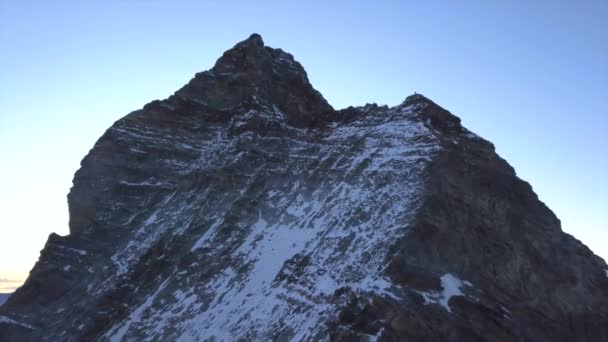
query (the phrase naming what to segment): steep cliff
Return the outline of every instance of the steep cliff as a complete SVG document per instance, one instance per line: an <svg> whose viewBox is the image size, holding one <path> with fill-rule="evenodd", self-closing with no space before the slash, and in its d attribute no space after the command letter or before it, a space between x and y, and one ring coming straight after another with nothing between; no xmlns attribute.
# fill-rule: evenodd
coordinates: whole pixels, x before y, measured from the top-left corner
<svg viewBox="0 0 608 342"><path fill-rule="evenodd" d="M310 84L304 68L288 53L265 46L260 36L255 34L225 53L211 70L200 73L167 100L154 101L120 119L108 129L81 163L69 194L70 234L64 237L52 233L28 279L0 309L0 338L9 341L234 341L269 340L402 341L406 340L469 341L608 341L608 265L577 240L561 231L559 220L496 152L492 144L462 127L458 118L421 95L412 95L396 107L369 105L335 111Z"/></svg>

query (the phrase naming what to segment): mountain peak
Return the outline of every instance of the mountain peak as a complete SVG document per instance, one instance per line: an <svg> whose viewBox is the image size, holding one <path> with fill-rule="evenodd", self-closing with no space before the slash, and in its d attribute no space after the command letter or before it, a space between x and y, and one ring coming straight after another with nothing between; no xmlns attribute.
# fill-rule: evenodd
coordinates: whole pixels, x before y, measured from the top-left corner
<svg viewBox="0 0 608 342"><path fill-rule="evenodd" d="M261 35L257 33L253 33L245 40L244 40L237 44L237 45L246 46L254 46L263 47L264 43L263 39Z"/></svg>
<svg viewBox="0 0 608 342"><path fill-rule="evenodd" d="M0 309L0 335L3 341L115 341L134 340L227 341L256 340L327 341L608 341L608 265L579 242L561 231L559 220L496 153L491 144L461 126L458 118L419 93L407 98L402 105L391 107L371 104L335 112L310 84L302 66L287 52L265 46L259 35L253 35L224 53L213 68L201 73L169 99L153 102L115 122L83 159L69 194L70 236L51 234L29 278ZM326 117L332 123L313 125Z"/></svg>
<svg viewBox="0 0 608 342"><path fill-rule="evenodd" d="M258 33L253 33L246 39L237 43L235 46L225 52L217 61L212 70L219 72L231 72L246 67L254 67L258 68L262 67L264 63L272 62L273 58L272 52L275 50L265 46L262 38Z"/></svg>
<svg viewBox="0 0 608 342"><path fill-rule="evenodd" d="M252 108L249 104L275 105L286 116L287 122L294 126L306 127L332 113L333 109L318 91L313 88L308 79L306 72L299 62L294 59L292 55L280 49L275 49L264 45L262 38L259 34L255 33L248 38L238 43L232 48L223 53L211 70L199 73L185 86L176 93L180 97L206 103L213 109L224 111L245 111Z"/></svg>
<svg viewBox="0 0 608 342"><path fill-rule="evenodd" d="M405 100L403 102L404 105L408 105L418 103L422 103L432 101L426 97L422 94L418 93L414 93L414 94L407 96Z"/></svg>
<svg viewBox="0 0 608 342"><path fill-rule="evenodd" d="M422 110L420 111L420 115L428 119L431 125L435 128L447 130L459 130L462 128L460 119L449 111L438 105L430 99L423 95L418 93L414 93L405 99L400 106L412 106L416 105L421 106Z"/></svg>

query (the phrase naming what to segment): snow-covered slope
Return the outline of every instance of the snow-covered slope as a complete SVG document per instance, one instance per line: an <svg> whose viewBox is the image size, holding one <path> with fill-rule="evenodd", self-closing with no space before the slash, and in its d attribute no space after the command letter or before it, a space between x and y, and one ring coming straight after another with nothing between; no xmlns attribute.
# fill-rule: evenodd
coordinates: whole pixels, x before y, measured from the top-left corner
<svg viewBox="0 0 608 342"><path fill-rule="evenodd" d="M259 136L257 132L245 131L228 138L227 132L217 129L213 149L200 148L202 167L198 162L184 172L200 172L208 167L223 170L231 167L252 173L242 175L241 186L214 191L209 184L178 193L170 193L144 222L141 239L133 239L115 254L115 260L124 261L137 254L135 247L142 249L157 243L159 235L149 233L165 231L179 239L184 233L195 237L181 246L193 262L160 281L158 287L121 322L111 327L104 335L113 339L147 332L153 337L188 341L213 337L226 340L242 338L266 339L278 333L297 339L327 335L323 323L327 318L336 316L341 299L333 295L340 288L358 293L377 292L392 295L391 284L382 273L391 241L404 236L415 209L419 204L423 170L438 147L431 131L421 122L415 119L417 105L391 109L371 108L362 116L344 124L333 124L312 138L305 130L292 129L288 137ZM186 213L178 204L195 202L198 213ZM199 271L214 266L205 282L198 282ZM196 225L180 222L177 215L202 222ZM117 269L125 269L134 262L123 263ZM255 150L235 146L259 146Z"/></svg>
<svg viewBox="0 0 608 342"><path fill-rule="evenodd" d="M192 81L167 99L150 103L113 124L84 159L70 194L70 236L51 235L28 281L0 311L0 335L7 340L195 341L278 340L400 341L405 340L551 340L575 336L606 337L608 287L604 262L559 229L559 222L486 141L462 127L458 118L421 95L412 95L396 107L371 105L335 111L309 83L304 69L288 53L264 46L261 37L253 35L222 55L212 70L197 74Z"/></svg>

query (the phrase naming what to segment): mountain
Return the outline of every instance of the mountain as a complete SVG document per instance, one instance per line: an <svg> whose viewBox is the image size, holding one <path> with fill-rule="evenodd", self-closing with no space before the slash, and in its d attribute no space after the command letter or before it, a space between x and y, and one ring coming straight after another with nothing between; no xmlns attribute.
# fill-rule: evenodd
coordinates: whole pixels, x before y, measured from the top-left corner
<svg viewBox="0 0 608 342"><path fill-rule="evenodd" d="M289 53L266 46L256 33L223 54L211 70L200 73L166 100L154 101L120 119L108 129L82 161L69 194L69 236L51 234L27 280L0 309L0 339L4 341L324 341L608 341L608 265L581 243L561 230L558 218L537 198L529 184L519 179L512 167L495 153L494 145L461 126L460 119L422 95L414 94L395 107L373 105L334 110L310 84L305 70Z"/></svg>

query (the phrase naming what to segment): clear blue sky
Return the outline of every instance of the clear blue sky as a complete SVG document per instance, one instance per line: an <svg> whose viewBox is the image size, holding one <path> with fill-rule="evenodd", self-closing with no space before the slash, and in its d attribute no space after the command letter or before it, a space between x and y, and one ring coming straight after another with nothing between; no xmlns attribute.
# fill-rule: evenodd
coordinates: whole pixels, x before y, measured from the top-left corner
<svg viewBox="0 0 608 342"><path fill-rule="evenodd" d="M152 100L168 97L197 72L210 68L223 51L257 31L268 45L289 51L304 65L314 86L337 108L374 102L395 105L417 90L460 117L466 127L494 142L498 150L562 220L564 230L576 236L605 259L608 253L608 1L410 1L176 1L134 0L112 1L0 1L0 273L0 292L10 290L26 277L49 233L68 234L66 195L80 161L107 127L120 117Z"/></svg>

